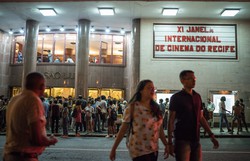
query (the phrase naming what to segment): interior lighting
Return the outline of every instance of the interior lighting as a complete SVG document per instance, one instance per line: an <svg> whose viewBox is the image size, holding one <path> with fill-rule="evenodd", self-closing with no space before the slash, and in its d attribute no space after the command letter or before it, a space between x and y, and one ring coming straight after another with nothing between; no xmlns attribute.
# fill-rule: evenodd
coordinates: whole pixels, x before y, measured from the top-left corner
<svg viewBox="0 0 250 161"><path fill-rule="evenodd" d="M121 29L120 33L123 34L125 34L125 32L124 28L121 28Z"/></svg>
<svg viewBox="0 0 250 161"><path fill-rule="evenodd" d="M231 16L232 17L236 15L240 10L241 9L225 9L221 14L221 16Z"/></svg>
<svg viewBox="0 0 250 161"><path fill-rule="evenodd" d="M49 32L51 31L50 27L48 26L47 25L46 31Z"/></svg>
<svg viewBox="0 0 250 161"><path fill-rule="evenodd" d="M113 8L98 8L100 15L105 16L111 16L115 14L115 12Z"/></svg>
<svg viewBox="0 0 250 161"><path fill-rule="evenodd" d="M179 9L177 8L163 8L162 13L162 15L167 16L176 16L178 12Z"/></svg>
<svg viewBox="0 0 250 161"><path fill-rule="evenodd" d="M39 10L43 16L56 16L57 15L56 11L52 8L39 8Z"/></svg>
<svg viewBox="0 0 250 161"><path fill-rule="evenodd" d="M108 33L110 32L110 28L108 27L106 27L105 32Z"/></svg>
<svg viewBox="0 0 250 161"><path fill-rule="evenodd" d="M65 30L63 25L62 27L61 25L60 31L63 32Z"/></svg>
<svg viewBox="0 0 250 161"><path fill-rule="evenodd" d="M9 31L9 34L13 35L11 34L13 34L13 30L11 28Z"/></svg>
<svg viewBox="0 0 250 161"><path fill-rule="evenodd" d="M24 33L24 29L22 28L18 31L22 34Z"/></svg>

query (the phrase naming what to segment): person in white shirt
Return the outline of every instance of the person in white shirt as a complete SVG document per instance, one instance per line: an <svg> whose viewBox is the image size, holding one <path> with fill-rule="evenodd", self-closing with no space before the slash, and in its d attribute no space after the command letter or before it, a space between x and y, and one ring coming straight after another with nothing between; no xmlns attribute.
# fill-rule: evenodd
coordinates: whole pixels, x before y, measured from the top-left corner
<svg viewBox="0 0 250 161"><path fill-rule="evenodd" d="M52 54L50 50L46 51L48 52L48 62L51 63L53 62L53 58Z"/></svg>
<svg viewBox="0 0 250 161"><path fill-rule="evenodd" d="M220 132L224 132L224 129L223 131L222 127L223 119L225 122L229 133L230 131L231 133L231 129L230 129L226 114L227 110L226 109L225 100L226 102L226 97L224 96L222 96L220 100L222 101L219 103L220 122L219 124Z"/></svg>
<svg viewBox="0 0 250 161"><path fill-rule="evenodd" d="M87 127L86 126L87 132L88 133L93 132L93 128L92 124L93 126L92 121L92 113L94 112L94 108L91 106L91 102L88 102L86 107L84 108L85 116L86 125Z"/></svg>
<svg viewBox="0 0 250 161"><path fill-rule="evenodd" d="M59 58L57 56L56 59L55 58L54 63L60 63L61 62Z"/></svg>
<svg viewBox="0 0 250 161"><path fill-rule="evenodd" d="M105 131L106 131L104 127L105 127L105 125L107 118L107 105L106 98L103 94L101 97L101 101L99 105L101 109L101 115L102 125L102 129L100 130Z"/></svg>
<svg viewBox="0 0 250 161"><path fill-rule="evenodd" d="M74 60L70 57L68 57L66 61L66 63L74 63Z"/></svg>

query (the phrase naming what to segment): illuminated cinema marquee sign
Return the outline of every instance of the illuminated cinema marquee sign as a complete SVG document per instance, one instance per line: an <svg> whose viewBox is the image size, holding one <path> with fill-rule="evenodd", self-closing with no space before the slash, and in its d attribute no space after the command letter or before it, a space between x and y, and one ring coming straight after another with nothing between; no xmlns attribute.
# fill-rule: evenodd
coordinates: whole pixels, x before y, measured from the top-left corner
<svg viewBox="0 0 250 161"><path fill-rule="evenodd" d="M165 58L200 59L237 59L237 45L236 25L225 25L189 24L160 24L154 23L154 44L153 48L154 52L154 58Z"/></svg>

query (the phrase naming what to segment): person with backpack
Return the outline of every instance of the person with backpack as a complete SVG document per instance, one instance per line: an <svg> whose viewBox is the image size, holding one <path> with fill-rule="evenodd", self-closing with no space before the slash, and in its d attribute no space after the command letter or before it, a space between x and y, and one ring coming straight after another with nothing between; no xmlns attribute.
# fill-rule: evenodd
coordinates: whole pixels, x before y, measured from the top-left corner
<svg viewBox="0 0 250 161"><path fill-rule="evenodd" d="M126 108L123 116L123 120L121 128L118 133L115 141L112 147L110 154L110 160L115 160L116 156L116 150L119 144L128 130L129 134L127 145L130 155L133 161L157 161L159 148L158 141L160 138L165 148L164 154L166 159L168 156L168 143L165 136L162 125L163 121L163 117L158 104L154 101L155 93L155 88L153 82L150 80L143 80L139 82L137 87L136 92L128 103L128 107Z"/></svg>
<svg viewBox="0 0 250 161"><path fill-rule="evenodd" d="M108 133L106 137L113 137L111 136L115 137L115 125L114 123L117 118L117 114L116 112L115 105L114 105L112 100L109 100L108 111Z"/></svg>

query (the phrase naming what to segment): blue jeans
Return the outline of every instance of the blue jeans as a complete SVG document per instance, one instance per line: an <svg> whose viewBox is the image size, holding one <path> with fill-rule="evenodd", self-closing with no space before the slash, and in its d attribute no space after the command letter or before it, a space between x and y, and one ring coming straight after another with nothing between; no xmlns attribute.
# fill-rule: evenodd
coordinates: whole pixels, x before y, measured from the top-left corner
<svg viewBox="0 0 250 161"><path fill-rule="evenodd" d="M224 119L228 130L230 129L229 126L228 121L226 115L227 114L220 113L220 120L219 127L221 131L222 129L222 125Z"/></svg>
<svg viewBox="0 0 250 161"><path fill-rule="evenodd" d="M202 161L202 155L201 146L199 142L195 142L182 140L175 140L175 149L174 149L176 161Z"/></svg>
<svg viewBox="0 0 250 161"><path fill-rule="evenodd" d="M95 125L94 130L100 132L101 131L100 127L101 117L100 119L100 114L96 113L95 121Z"/></svg>

